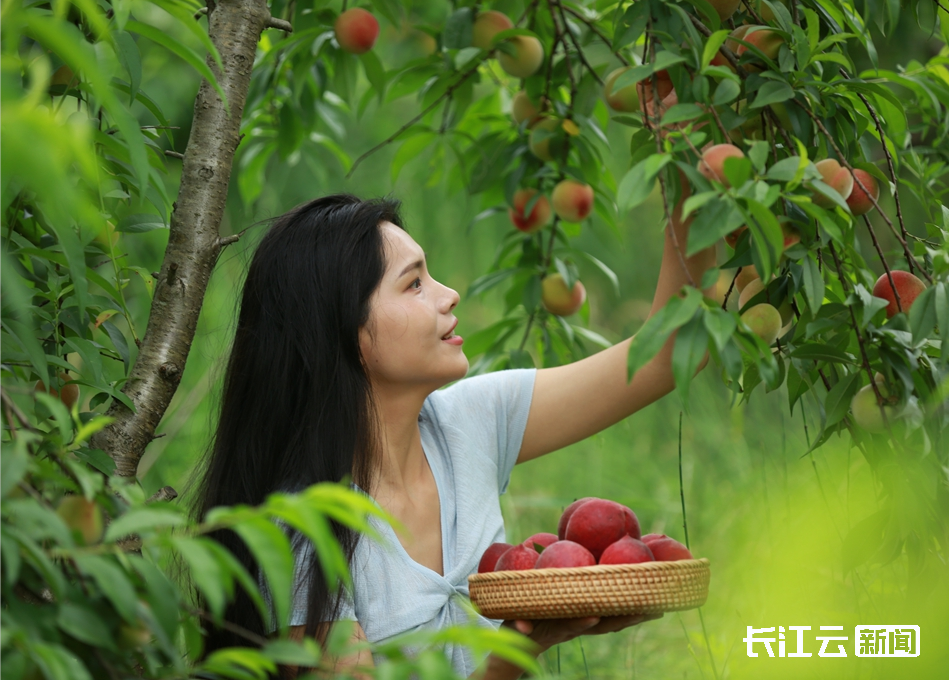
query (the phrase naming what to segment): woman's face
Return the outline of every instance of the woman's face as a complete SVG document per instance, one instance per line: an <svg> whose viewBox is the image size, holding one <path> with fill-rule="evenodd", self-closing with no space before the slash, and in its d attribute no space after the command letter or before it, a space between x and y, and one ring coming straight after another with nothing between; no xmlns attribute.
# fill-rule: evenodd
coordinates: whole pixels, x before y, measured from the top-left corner
<svg viewBox="0 0 949 680"><path fill-rule="evenodd" d="M440 386L464 377L468 369L468 362L458 338L444 340L458 322L452 313L460 298L457 292L433 279L428 271L423 250L405 231L387 221L379 225L385 242L386 272L370 300L369 322L360 330L360 349L374 380L382 385L421 384Z"/></svg>

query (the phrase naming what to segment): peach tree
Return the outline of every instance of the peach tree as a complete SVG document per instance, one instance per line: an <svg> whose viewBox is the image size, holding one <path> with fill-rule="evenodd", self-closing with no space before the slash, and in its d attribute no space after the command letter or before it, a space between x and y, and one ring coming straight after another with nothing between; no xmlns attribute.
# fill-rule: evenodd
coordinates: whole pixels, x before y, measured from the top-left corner
<svg viewBox="0 0 949 680"><path fill-rule="evenodd" d="M393 146L392 179L413 157L429 157L434 177L481 203L476 220L505 214L512 223L490 269L470 285L469 296L502 290L505 315L467 339L475 371L565 363L610 344L589 327L589 303L580 276L618 277L603 262L573 244L592 225L612 229L649 199L690 222L688 241L674 243L678 260L715 245L720 263L647 320L629 347L630 377L672 341L672 368L681 399L707 353L713 371L742 402L758 391L786 390L790 413L809 402L819 416L809 449L842 435L858 448L881 481L886 509L857 526L847 543L849 563L906 557L917 572L946 559L948 535L947 346L940 339L949 324L949 214L944 205L949 93L946 65L949 14L940 2L667 0L366 3L241 0L77 1L10 3L3 9L2 118L3 305L2 310L2 504L3 672L49 678L206 676L263 678L280 664L317 664L321 651L312 644L247 638L248 646L201 658L200 620L217 621L235 588L245 588L263 607L254 577L204 536L221 525L235 529L255 553L281 612L288 606L292 563L286 539L270 520L283 519L312 538L332 576L348 577L327 528L332 519L363 530L372 508L332 484L295 497L276 496L259 508L224 508L201 524L190 521L169 487L147 498L135 474L184 372L211 272L222 252L244 235L220 230L228 195L252 209L271 166L304 157L338 163L350 176L379 148ZM173 121L143 84L157 77L157 53L186 63L197 89L187 146L176 150ZM402 99L413 102L413 116L355 160L343 148L344 122ZM426 643L454 639L531 664L512 636L462 628L428 636ZM413 59L388 64L372 49L381 25L410 30L418 49ZM938 45L927 60L891 65L881 56L910 28ZM624 131L632 159L623 174L610 171L608 129ZM436 654L411 663L389 645L393 665L438 678L449 674ZM158 234L165 250L159 271L150 272L139 243ZM176 563L191 579L173 578Z"/></svg>

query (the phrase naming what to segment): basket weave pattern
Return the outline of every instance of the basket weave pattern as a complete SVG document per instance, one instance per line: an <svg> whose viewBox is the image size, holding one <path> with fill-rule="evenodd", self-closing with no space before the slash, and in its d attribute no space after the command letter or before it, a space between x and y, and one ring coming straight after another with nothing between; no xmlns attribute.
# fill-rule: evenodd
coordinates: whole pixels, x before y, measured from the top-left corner
<svg viewBox="0 0 949 680"><path fill-rule="evenodd" d="M703 559L619 565L598 565L589 567L490 572L468 576L470 598L485 617L495 619L542 619L647 614L685 610L702 606L707 599L710 576L709 560Z"/></svg>

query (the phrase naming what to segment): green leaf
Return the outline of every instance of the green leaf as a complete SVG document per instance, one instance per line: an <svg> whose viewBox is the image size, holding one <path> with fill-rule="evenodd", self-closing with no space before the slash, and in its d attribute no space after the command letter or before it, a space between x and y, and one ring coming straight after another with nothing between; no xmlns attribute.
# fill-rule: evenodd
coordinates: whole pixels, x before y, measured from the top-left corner
<svg viewBox="0 0 949 680"><path fill-rule="evenodd" d="M693 120L700 117L705 114L704 110L696 104L686 103L672 105L663 115L661 122L662 125L669 125L680 122Z"/></svg>
<svg viewBox="0 0 949 680"><path fill-rule="evenodd" d="M217 622L222 619L227 598L225 593L229 588L231 579L228 572L224 571L212 552L204 545L204 541L209 540L175 535L171 540L176 551L187 565L194 584L204 597L210 612ZM288 608L290 592L288 585L285 599ZM240 530L243 525L239 525L234 529L248 542ZM255 552L255 557L263 565L262 556ZM284 550L289 558L289 543Z"/></svg>
<svg viewBox="0 0 949 680"><path fill-rule="evenodd" d="M840 379L831 389L826 396L824 405L826 416L824 428L829 428L842 420L848 413L853 396L860 387L859 372L856 371Z"/></svg>
<svg viewBox="0 0 949 680"><path fill-rule="evenodd" d="M823 302L825 285L822 276L821 272L813 252L809 252L807 256L801 261L805 296L812 315L815 317Z"/></svg>
<svg viewBox="0 0 949 680"><path fill-rule="evenodd" d="M113 651L117 651L112 634L99 614L93 610L79 603L65 602L60 605L56 620L58 627L73 638L85 643Z"/></svg>
<svg viewBox="0 0 949 680"><path fill-rule="evenodd" d="M214 75L203 59L197 53L178 41L172 38L166 33L149 25L133 20L129 20L126 25L126 29L147 38L178 56L198 72L210 84L221 99L225 108L228 108L227 97Z"/></svg>
<svg viewBox="0 0 949 680"><path fill-rule="evenodd" d="M828 345L819 343L807 343L798 346L791 351L789 355L795 358L817 361L826 361L835 363L850 364L856 364L855 356Z"/></svg>
<svg viewBox="0 0 949 680"><path fill-rule="evenodd" d="M720 47L722 46L729 35L729 31L725 30L720 30L715 32L709 36L703 49L702 62L701 64L702 68L707 67L718 52ZM733 82L731 81L722 81L725 82Z"/></svg>
<svg viewBox="0 0 949 680"><path fill-rule="evenodd" d="M684 298L677 295L671 297L663 307L647 320L641 329L634 335L630 344L627 362L628 369L627 380L631 381L636 372L652 359L664 345L671 333L689 321L702 303L702 295L696 288L686 287Z"/></svg>
<svg viewBox="0 0 949 680"><path fill-rule="evenodd" d="M165 229L169 228L161 217L155 214L133 214L124 216L118 220L116 227L116 231L126 233L143 233L157 229Z"/></svg>
<svg viewBox="0 0 949 680"><path fill-rule="evenodd" d="M471 8L466 7L456 10L446 21L442 35L444 46L449 49L461 49L472 45L473 35L473 12Z"/></svg>
<svg viewBox="0 0 949 680"><path fill-rule="evenodd" d="M507 268L485 274L477 279L470 285L466 294L466 299L469 299L487 291L498 285L511 276L519 272L526 271L524 268L516 267L512 268Z"/></svg>
<svg viewBox="0 0 949 680"><path fill-rule="evenodd" d="M161 527L176 526L186 523L186 520L178 510L172 507L161 508L154 504L147 506L135 507L119 517L110 524L105 534L104 541L111 542L129 535L138 534L146 530L150 533Z"/></svg>
<svg viewBox="0 0 949 680"><path fill-rule="evenodd" d="M706 311L703 317L706 329L713 340L719 352L723 352L726 346L737 328L737 322L734 315L718 307L715 307Z"/></svg>
<svg viewBox="0 0 949 680"><path fill-rule="evenodd" d="M735 100L739 95L741 91L740 84L731 79L723 79L716 88L712 100L713 105L720 106L727 104Z"/></svg>
<svg viewBox="0 0 949 680"><path fill-rule="evenodd" d="M663 167L672 160L672 156L667 154L652 154L629 170L621 181L617 190L617 198L621 210L627 211L643 203L652 191L656 178Z"/></svg>
<svg viewBox="0 0 949 680"><path fill-rule="evenodd" d="M74 559L80 571L93 578L101 591L109 600L124 620L130 623L135 623L137 619L136 607L137 603L136 593L126 574L113 560L115 558L93 555L77 555Z"/></svg>
<svg viewBox="0 0 949 680"><path fill-rule="evenodd" d="M693 377L707 350L708 342L708 333L703 319L705 315L697 311L689 322L677 330L673 349L672 362L672 370L677 392L686 406L688 402L689 388Z"/></svg>
<svg viewBox="0 0 949 680"><path fill-rule="evenodd" d="M289 621L294 560L289 540L283 531L271 521L260 517L255 517L237 524L232 528L242 539L248 547L260 566L261 572L265 575L275 611L278 630L283 630Z"/></svg>
<svg viewBox="0 0 949 680"><path fill-rule="evenodd" d="M7 318L0 322L5 330L16 339L22 349L27 355L36 374L46 384L49 380L49 370L46 355L36 339L33 331L21 322L11 318Z"/></svg>
<svg viewBox="0 0 949 680"><path fill-rule="evenodd" d="M768 81L759 89L755 100L751 103L750 108L760 108L769 105L786 101L794 97L794 90L785 81Z"/></svg>

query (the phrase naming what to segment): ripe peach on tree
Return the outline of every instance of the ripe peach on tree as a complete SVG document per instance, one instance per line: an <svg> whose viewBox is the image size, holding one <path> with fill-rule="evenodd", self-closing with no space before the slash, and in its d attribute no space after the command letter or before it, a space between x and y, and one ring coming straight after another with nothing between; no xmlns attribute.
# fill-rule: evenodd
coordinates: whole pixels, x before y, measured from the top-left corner
<svg viewBox="0 0 949 680"><path fill-rule="evenodd" d="M885 273L878 278L872 290L873 296L887 300L886 314L888 319L898 314L901 307L903 312L908 314L915 300L926 288L925 284L917 277L909 272L901 270L891 270L889 274ZM899 305L897 301L897 293L899 297Z"/></svg>
<svg viewBox="0 0 949 680"><path fill-rule="evenodd" d="M337 18L334 24L334 31L337 42L344 51L356 54L362 54L369 51L373 46L379 34L379 24L377 19L367 10L360 8L351 8L341 13Z"/></svg>
<svg viewBox="0 0 949 680"><path fill-rule="evenodd" d="M854 182L852 190L846 201L848 206L853 214L857 216L865 214L871 211L874 207L873 200L879 199L879 186L876 179L866 171L855 167L853 174L853 178Z"/></svg>
<svg viewBox="0 0 949 680"><path fill-rule="evenodd" d="M587 218L593 209L594 199L593 189L590 185L571 179L565 179L558 183L553 190L551 196L554 210L561 219L570 222L579 222Z"/></svg>
<svg viewBox="0 0 949 680"><path fill-rule="evenodd" d="M538 193L538 189L530 188L524 188L515 192L513 198L512 205L509 209L509 218L516 228L527 233L532 233L537 231L550 221L551 211L550 203L546 196Z"/></svg>

